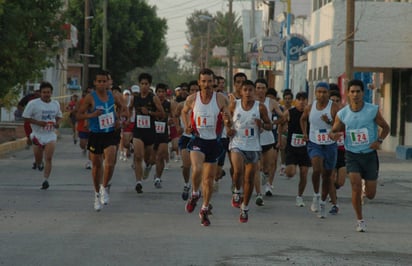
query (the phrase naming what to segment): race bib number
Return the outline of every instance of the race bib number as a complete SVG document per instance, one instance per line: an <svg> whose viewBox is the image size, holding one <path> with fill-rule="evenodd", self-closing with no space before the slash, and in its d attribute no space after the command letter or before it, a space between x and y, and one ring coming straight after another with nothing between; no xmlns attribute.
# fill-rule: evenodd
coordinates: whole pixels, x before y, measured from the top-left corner
<svg viewBox="0 0 412 266"><path fill-rule="evenodd" d="M197 116L197 118L196 122L197 128L205 128L214 127L215 125L215 121L214 117L211 116L206 113L202 113Z"/></svg>
<svg viewBox="0 0 412 266"><path fill-rule="evenodd" d="M155 121L155 125L156 133L160 134L165 133L166 123L166 122Z"/></svg>
<svg viewBox="0 0 412 266"><path fill-rule="evenodd" d="M303 134L299 134L293 133L292 135L291 142L291 146L294 147L302 147L306 145L306 141L303 138Z"/></svg>
<svg viewBox="0 0 412 266"><path fill-rule="evenodd" d="M113 128L115 123L114 113L112 112L109 113L100 115L99 117L98 115L99 127L101 129L106 129Z"/></svg>
<svg viewBox="0 0 412 266"><path fill-rule="evenodd" d="M369 139L368 130L365 128L360 128L362 129L349 130L349 134L351 142L351 144L355 146L360 145L369 144Z"/></svg>
<svg viewBox="0 0 412 266"><path fill-rule="evenodd" d="M323 145L328 144L330 144L334 142L331 138L330 140L329 134L328 136L329 131L325 129L319 129L321 130L317 130L315 134L316 138L317 144Z"/></svg>
<svg viewBox="0 0 412 266"><path fill-rule="evenodd" d="M43 129L45 130L43 131L52 132L54 129L54 122L50 121L48 121L46 125L45 125Z"/></svg>
<svg viewBox="0 0 412 266"><path fill-rule="evenodd" d="M137 115L136 118L136 127L139 128L150 128L150 116L146 115Z"/></svg>

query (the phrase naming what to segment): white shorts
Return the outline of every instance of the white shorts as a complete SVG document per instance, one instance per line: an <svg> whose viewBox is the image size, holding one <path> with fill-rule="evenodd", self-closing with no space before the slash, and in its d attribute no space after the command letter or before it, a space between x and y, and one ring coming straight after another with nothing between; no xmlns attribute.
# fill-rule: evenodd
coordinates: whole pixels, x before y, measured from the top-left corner
<svg viewBox="0 0 412 266"><path fill-rule="evenodd" d="M51 142L56 142L57 138L57 135L53 132L54 133L46 134L38 134L36 135L33 133L30 134L30 138L35 145L45 146L47 144Z"/></svg>

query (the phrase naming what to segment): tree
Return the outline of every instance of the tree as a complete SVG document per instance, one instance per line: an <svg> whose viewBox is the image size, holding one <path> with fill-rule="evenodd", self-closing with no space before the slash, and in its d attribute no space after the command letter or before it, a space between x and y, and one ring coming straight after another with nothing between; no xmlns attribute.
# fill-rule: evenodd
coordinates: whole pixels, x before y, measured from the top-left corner
<svg viewBox="0 0 412 266"><path fill-rule="evenodd" d="M22 0L4 1L0 0L0 96L2 99L7 93L18 94L19 88L15 85L22 84L36 77L40 76L40 71L51 65L50 59L57 55L59 47L59 41L63 39L65 35L62 27L64 23L64 18L62 12L63 1L59 0L42 0L32 1Z"/></svg>
<svg viewBox="0 0 412 266"><path fill-rule="evenodd" d="M242 29L240 25L240 21L236 14L233 16L233 30L230 34L228 31L230 19L229 13L217 12L213 17L208 11L202 10L198 10L186 19L186 24L188 28L187 38L190 45L189 47L190 57L185 59L188 60L199 66L203 65L207 54L208 54L209 66L221 65L218 60L212 59L211 52L214 46L228 47L228 36L231 34L234 44L242 44ZM236 49L234 53L235 57L242 57L242 49ZM208 25L209 24L210 35L208 39ZM205 17L210 17L213 19L205 19ZM209 40L209 46L206 44ZM209 47L209 51L205 50Z"/></svg>
<svg viewBox="0 0 412 266"><path fill-rule="evenodd" d="M165 36L167 29L167 21L156 16L156 7L150 6L145 1L137 0L110 0L108 4L108 16L107 21L108 29L107 52L107 68L111 73L115 81L121 83L126 76L126 73L137 67L153 66L166 48ZM102 60L102 23L103 19L102 4L102 0L94 1L94 8L93 18L91 21L91 40L90 53L95 55L93 63L101 64ZM68 13L71 23L76 26L79 31L79 44L78 51L83 52L84 12L84 0L70 0Z"/></svg>

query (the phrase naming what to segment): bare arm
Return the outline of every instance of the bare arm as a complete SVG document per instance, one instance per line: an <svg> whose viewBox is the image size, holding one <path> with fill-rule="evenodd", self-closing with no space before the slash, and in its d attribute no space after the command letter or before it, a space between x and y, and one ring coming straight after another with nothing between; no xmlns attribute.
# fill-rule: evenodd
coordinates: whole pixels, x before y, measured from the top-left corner
<svg viewBox="0 0 412 266"><path fill-rule="evenodd" d="M308 119L309 115L312 105L311 103L310 105L306 106L302 115L300 119L300 125L302 132L304 141L308 141L307 128L308 130Z"/></svg>
<svg viewBox="0 0 412 266"><path fill-rule="evenodd" d="M191 122L190 124L189 114L190 110L192 110L196 94L194 94L187 97L183 107L182 109L181 116L184 126L184 132L188 134L190 134L192 133Z"/></svg>

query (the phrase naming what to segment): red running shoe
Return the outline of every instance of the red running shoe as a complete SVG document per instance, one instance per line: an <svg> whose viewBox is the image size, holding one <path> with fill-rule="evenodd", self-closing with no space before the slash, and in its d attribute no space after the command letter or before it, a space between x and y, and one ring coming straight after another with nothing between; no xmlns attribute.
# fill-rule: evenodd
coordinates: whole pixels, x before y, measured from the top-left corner
<svg viewBox="0 0 412 266"><path fill-rule="evenodd" d="M201 225L204 226L208 226L210 225L210 221L208 217L209 213L208 209L201 209L199 213L199 216L201 220Z"/></svg>
<svg viewBox="0 0 412 266"><path fill-rule="evenodd" d="M191 213L193 212L197 204L197 200L198 201L200 197L200 193L199 195L192 195L188 200L185 207L186 211L186 212Z"/></svg>
<svg viewBox="0 0 412 266"><path fill-rule="evenodd" d="M240 193L233 193L232 196L232 207L236 208L240 208L242 201L242 197L241 199Z"/></svg>
<svg viewBox="0 0 412 266"><path fill-rule="evenodd" d="M241 223L245 223L248 222L248 210L241 210L241 211L240 215L239 220Z"/></svg>

